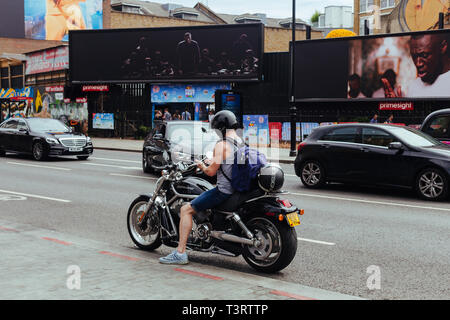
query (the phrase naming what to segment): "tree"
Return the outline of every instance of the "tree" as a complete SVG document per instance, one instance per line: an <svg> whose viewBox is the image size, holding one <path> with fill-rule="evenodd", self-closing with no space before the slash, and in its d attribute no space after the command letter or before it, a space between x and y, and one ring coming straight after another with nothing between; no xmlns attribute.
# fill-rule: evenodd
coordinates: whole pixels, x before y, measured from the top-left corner
<svg viewBox="0 0 450 320"><path fill-rule="evenodd" d="M318 23L319 19L320 13L317 9L313 15L312 15L311 19L311 23Z"/></svg>

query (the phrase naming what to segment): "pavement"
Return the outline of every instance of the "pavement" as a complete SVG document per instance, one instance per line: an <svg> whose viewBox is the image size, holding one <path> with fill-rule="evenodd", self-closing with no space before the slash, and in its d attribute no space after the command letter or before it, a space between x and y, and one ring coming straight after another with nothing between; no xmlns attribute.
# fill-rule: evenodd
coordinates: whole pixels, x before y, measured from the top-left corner
<svg viewBox="0 0 450 320"><path fill-rule="evenodd" d="M138 152L142 152L144 140L125 139L117 138L103 138L91 137L94 149L98 149L119 151ZM272 147L274 148L260 148L259 150L266 155L267 159L271 162L280 163L293 164L296 157L289 157L290 149Z"/></svg>
<svg viewBox="0 0 450 320"><path fill-rule="evenodd" d="M160 254L140 250L130 247L115 246L29 225L0 220L0 238L2 259L0 265L0 300L184 300L357 300L361 298L252 274L205 265L191 260L188 265L178 266L161 265L158 261ZM166 248L167 254L172 249Z"/></svg>

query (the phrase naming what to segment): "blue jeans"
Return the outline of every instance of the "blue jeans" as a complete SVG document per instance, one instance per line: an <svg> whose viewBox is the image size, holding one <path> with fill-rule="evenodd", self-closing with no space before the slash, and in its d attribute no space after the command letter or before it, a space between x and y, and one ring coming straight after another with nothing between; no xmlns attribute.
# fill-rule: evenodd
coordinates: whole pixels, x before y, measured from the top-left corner
<svg viewBox="0 0 450 320"><path fill-rule="evenodd" d="M217 186L216 188L210 190L203 193L192 201L190 204L196 213L203 211L207 209L211 209L219 205L231 197L231 194L226 194L218 190Z"/></svg>

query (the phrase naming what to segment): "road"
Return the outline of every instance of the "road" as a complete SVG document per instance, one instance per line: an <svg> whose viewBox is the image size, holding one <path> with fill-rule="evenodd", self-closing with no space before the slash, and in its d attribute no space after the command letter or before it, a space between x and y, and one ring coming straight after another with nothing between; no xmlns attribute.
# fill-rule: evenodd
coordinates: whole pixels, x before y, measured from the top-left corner
<svg viewBox="0 0 450 320"><path fill-rule="evenodd" d="M305 210L301 225L297 227L298 241L298 252L291 265L278 274L263 277L270 277L303 285L371 299L450 299L450 202L435 203L418 200L411 191L382 190L370 188L332 184L321 190L307 190L294 174L292 165L282 165L286 175L285 189L290 192L289 200ZM127 248L133 248L126 229L126 216L129 204L138 194L152 192L157 177L142 173L139 153L100 150L96 150L93 156L86 161L65 158L36 162L27 157L9 154L0 158L0 219L8 221L27 224ZM190 253L190 260L229 270L257 274L240 258L230 258L210 254ZM380 275L379 287L369 289L367 285L375 271ZM168 248L161 248L157 252L166 253Z"/></svg>

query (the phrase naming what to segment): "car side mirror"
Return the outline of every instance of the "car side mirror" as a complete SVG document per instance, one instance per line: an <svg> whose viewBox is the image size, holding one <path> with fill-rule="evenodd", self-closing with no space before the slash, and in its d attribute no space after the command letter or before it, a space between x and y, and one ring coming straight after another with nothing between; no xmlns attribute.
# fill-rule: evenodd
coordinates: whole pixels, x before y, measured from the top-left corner
<svg viewBox="0 0 450 320"><path fill-rule="evenodd" d="M403 144L400 142L392 142L388 145L388 149L391 150L403 150Z"/></svg>
<svg viewBox="0 0 450 320"><path fill-rule="evenodd" d="M158 133L159 134L156 134L152 137L156 140L163 140L164 138L162 134Z"/></svg>
<svg viewBox="0 0 450 320"><path fill-rule="evenodd" d="M24 128L20 128L19 131L19 132L27 134L29 133L28 129Z"/></svg>

